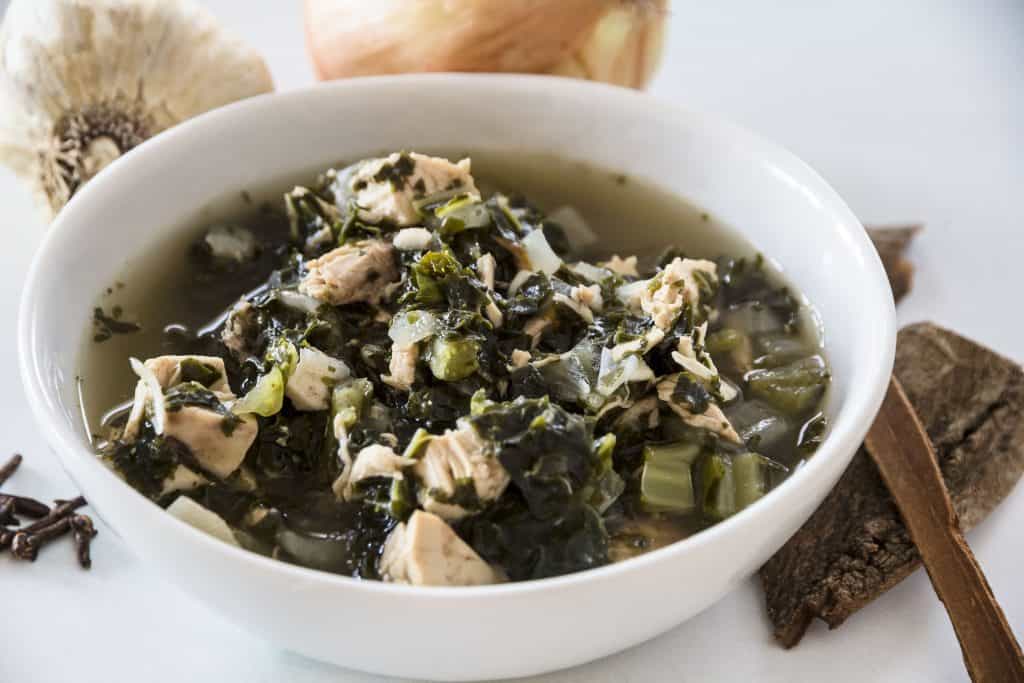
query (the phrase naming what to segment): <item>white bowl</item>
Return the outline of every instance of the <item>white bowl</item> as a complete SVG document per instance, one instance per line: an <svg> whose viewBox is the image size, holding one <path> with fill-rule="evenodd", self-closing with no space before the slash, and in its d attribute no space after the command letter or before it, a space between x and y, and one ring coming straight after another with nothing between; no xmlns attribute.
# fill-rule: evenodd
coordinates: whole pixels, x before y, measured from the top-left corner
<svg viewBox="0 0 1024 683"><path fill-rule="evenodd" d="M864 436L880 404L893 361L895 338L893 302L883 269L861 225L834 191L810 168L784 149L718 119L676 108L632 91L562 79L516 76L434 75L361 79L257 98L209 113L158 136L121 158L78 193L49 229L26 283L20 319L20 369L36 418L67 471L98 513L149 566L237 623L284 648L347 667L391 675L457 680L528 675L583 663L645 641L705 609L754 572L811 514L840 476ZM514 149L550 152L651 180L687 198L733 226L782 266L790 281L809 298L819 313L834 378L827 408L832 428L817 454L770 495L730 519L677 544L619 564L557 578L506 585L468 588L421 588L362 581L298 567L230 547L174 519L116 477L90 451L75 390L79 353L95 298L131 260L212 200L298 172L389 149L425 147L476 150Z"/></svg>

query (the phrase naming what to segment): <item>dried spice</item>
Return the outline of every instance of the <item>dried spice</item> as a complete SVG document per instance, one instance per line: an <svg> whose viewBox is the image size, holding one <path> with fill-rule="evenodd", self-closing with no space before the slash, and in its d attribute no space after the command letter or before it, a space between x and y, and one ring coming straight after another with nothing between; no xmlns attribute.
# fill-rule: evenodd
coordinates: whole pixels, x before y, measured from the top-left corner
<svg viewBox="0 0 1024 683"><path fill-rule="evenodd" d="M911 262L905 257L905 253L914 237L923 229L921 225L909 225L907 226L879 227L868 228L868 233L880 257L890 282L894 298L897 303L910 292L913 282L914 268Z"/></svg>
<svg viewBox="0 0 1024 683"><path fill-rule="evenodd" d="M960 644L968 673L973 681L1024 681L1024 655L982 571L963 537L929 439L899 381L893 377L881 409L865 440L865 447L877 466L898 507L902 518L922 558L934 589L946 608Z"/></svg>
<svg viewBox="0 0 1024 683"><path fill-rule="evenodd" d="M1024 472L1024 371L1018 364L948 330L924 323L906 327L899 333L894 373L903 385L936 450L939 466L962 529L967 531L982 520L1007 496ZM863 449L856 454L840 481L811 518L762 568L761 576L776 637L786 648L797 644L814 618L821 618L833 628L917 569L921 557L875 464Z"/></svg>
<svg viewBox="0 0 1024 683"><path fill-rule="evenodd" d="M55 500L53 509L36 499L17 495L0 493L0 549L10 548L11 555L18 559L33 561L37 558L39 550L47 543L73 531L78 559L81 566L86 569L91 566L89 543L97 533L90 518L84 515L75 514L75 510L87 504L82 496L69 500ZM0 467L0 485L14 474L23 460L21 455L16 454ZM30 524L19 527L19 516L36 520Z"/></svg>

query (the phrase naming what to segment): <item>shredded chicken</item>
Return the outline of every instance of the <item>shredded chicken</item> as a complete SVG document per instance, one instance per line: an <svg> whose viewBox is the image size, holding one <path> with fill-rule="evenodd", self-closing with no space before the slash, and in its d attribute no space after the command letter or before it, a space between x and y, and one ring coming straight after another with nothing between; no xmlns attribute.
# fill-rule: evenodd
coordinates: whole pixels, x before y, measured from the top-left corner
<svg viewBox="0 0 1024 683"><path fill-rule="evenodd" d="M531 338L531 347L536 348L543 334L553 323L550 318L543 314L539 314L526 321L523 327L523 332Z"/></svg>
<svg viewBox="0 0 1024 683"><path fill-rule="evenodd" d="M485 253L477 259L476 264L478 273L487 290L493 290L495 285L496 269L496 261L493 255L489 253Z"/></svg>
<svg viewBox="0 0 1024 683"><path fill-rule="evenodd" d="M342 305L356 302L379 303L383 298L386 285L399 279L399 275L394 258L392 245L381 240L367 240L341 246L306 264L308 272L299 285L299 291L316 299L332 305Z"/></svg>
<svg viewBox="0 0 1024 683"><path fill-rule="evenodd" d="M512 368L520 368L524 367L528 364L532 357L530 352L522 349L514 349L511 353L510 359Z"/></svg>
<svg viewBox="0 0 1024 683"><path fill-rule="evenodd" d="M637 264L637 256L629 256L624 259L615 253L610 260L603 262L599 262L599 266L611 271L614 273L624 277L638 277Z"/></svg>
<svg viewBox="0 0 1024 683"><path fill-rule="evenodd" d="M221 338L226 347L237 355L244 356L252 354L251 344L259 332L259 326L257 318L257 309L247 301L243 300L233 307L226 320L225 325L221 333Z"/></svg>
<svg viewBox="0 0 1024 683"><path fill-rule="evenodd" d="M500 496L509 483L509 475L485 441L480 438L472 426L465 426L457 430L447 430L444 435L432 438L413 470L420 481L419 500L425 510L435 513L448 520L460 519L469 513L461 506L447 501L456 494L457 486L462 482L471 481L476 496L484 503L494 500Z"/></svg>
<svg viewBox="0 0 1024 683"><path fill-rule="evenodd" d="M603 309L603 298L600 286L594 284L587 286L576 286L572 288L570 296L574 300L587 307L592 311L599 314Z"/></svg>
<svg viewBox="0 0 1024 683"><path fill-rule="evenodd" d="M401 391L409 391L415 380L415 372L420 353L419 344L411 344L403 347L393 346L389 366L389 375L382 375L381 380L387 384Z"/></svg>
<svg viewBox="0 0 1024 683"><path fill-rule="evenodd" d="M454 164L446 159L419 154L394 153L386 157L369 160L361 164L349 180L349 189L359 209L359 217L363 220L375 224L387 220L400 227L414 226L422 219L414 204L415 199L434 195L441 192L457 190L476 199L480 198L471 173L471 164L468 158Z"/></svg>
<svg viewBox="0 0 1024 683"><path fill-rule="evenodd" d="M701 272L712 278L716 277L717 266L714 262L703 260L683 259L678 257L662 269L655 286L648 287L640 295L640 305L643 312L650 316L657 327L667 331L674 325L685 303L698 304L700 295L699 288L695 273Z"/></svg>
<svg viewBox="0 0 1024 683"><path fill-rule="evenodd" d="M742 443L742 440L728 419L717 404L710 401L702 414L695 414L682 405L673 400L673 395L679 376L669 376L659 382L657 386L657 392L660 399L667 405L685 422L696 428L707 430L735 443Z"/></svg>

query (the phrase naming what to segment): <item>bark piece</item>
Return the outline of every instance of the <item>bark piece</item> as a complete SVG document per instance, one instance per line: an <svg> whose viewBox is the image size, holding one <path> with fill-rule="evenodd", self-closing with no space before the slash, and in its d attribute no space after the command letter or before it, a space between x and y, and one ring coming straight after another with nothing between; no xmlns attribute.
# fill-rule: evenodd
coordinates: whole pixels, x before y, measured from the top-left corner
<svg viewBox="0 0 1024 683"><path fill-rule="evenodd" d="M922 228L919 224L918 225L896 226L872 227L867 229L868 234L880 256L891 285L895 301L898 302L909 293L913 283L914 267L912 263L905 258L905 253L913 239Z"/></svg>
<svg viewBox="0 0 1024 683"><path fill-rule="evenodd" d="M1009 493L1024 471L1024 372L1019 365L959 335L927 322L908 326L899 333L894 373L902 384L934 446L943 477L964 532L980 522ZM913 572L920 565L920 557L871 457L861 448L829 496L807 522L762 568L761 576L776 637L786 648L796 645L815 616L836 628L850 615Z"/></svg>

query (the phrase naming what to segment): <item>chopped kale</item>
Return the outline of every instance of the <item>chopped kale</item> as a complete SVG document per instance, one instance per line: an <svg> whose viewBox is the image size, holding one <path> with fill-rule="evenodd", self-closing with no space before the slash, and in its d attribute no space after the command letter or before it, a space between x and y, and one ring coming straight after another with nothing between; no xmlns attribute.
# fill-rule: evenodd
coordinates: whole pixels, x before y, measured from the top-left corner
<svg viewBox="0 0 1024 683"><path fill-rule="evenodd" d="M141 325L135 322L120 320L120 307L115 306L111 315L106 315L101 307L94 308L93 317L93 341L98 343L106 341L116 334L131 334L141 330Z"/></svg>

